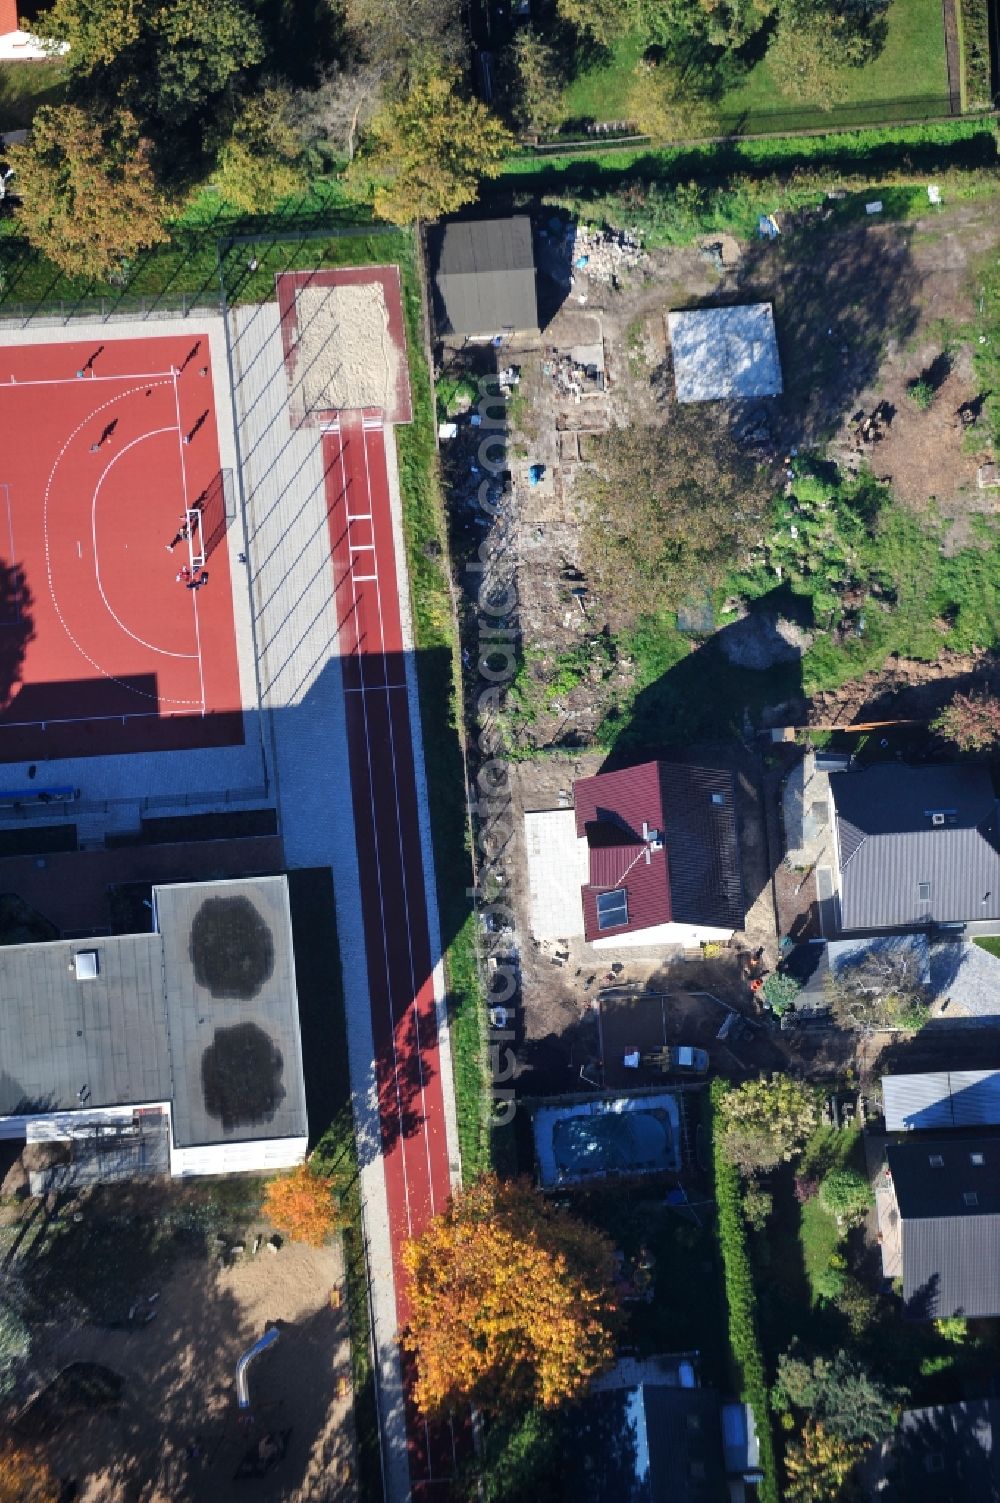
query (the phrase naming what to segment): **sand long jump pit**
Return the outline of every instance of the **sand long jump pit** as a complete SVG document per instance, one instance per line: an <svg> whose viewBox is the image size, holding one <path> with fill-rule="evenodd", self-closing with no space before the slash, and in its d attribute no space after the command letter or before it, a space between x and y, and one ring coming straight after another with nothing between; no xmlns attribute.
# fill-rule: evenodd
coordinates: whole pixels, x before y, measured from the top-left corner
<svg viewBox="0 0 1000 1503"><path fill-rule="evenodd" d="M307 427L333 423L342 410L359 408L381 414L388 423L408 423L413 415L406 358L400 275L398 266L367 266L287 273L276 279L284 355L290 386L290 410L293 421Z"/></svg>

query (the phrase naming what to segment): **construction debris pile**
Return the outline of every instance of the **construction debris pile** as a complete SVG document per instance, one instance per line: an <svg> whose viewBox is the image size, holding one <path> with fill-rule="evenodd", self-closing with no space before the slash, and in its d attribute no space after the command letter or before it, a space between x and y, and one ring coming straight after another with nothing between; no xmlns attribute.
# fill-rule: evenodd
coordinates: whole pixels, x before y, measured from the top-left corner
<svg viewBox="0 0 1000 1503"><path fill-rule="evenodd" d="M580 365L566 355L561 356L553 350L552 357L543 361L542 374L553 381L560 393L575 402L579 402L584 395L596 395L604 390L604 374L596 364Z"/></svg>
<svg viewBox="0 0 1000 1503"><path fill-rule="evenodd" d="M615 231L576 226L572 254L572 263L575 271L582 272L598 281L610 284L616 282L622 272L640 267L649 259L637 237L628 231Z"/></svg>
<svg viewBox="0 0 1000 1503"><path fill-rule="evenodd" d="M882 441L895 415L895 408L889 403L883 400L868 414L862 409L855 413L851 420L855 452L861 453L864 445L874 445Z"/></svg>

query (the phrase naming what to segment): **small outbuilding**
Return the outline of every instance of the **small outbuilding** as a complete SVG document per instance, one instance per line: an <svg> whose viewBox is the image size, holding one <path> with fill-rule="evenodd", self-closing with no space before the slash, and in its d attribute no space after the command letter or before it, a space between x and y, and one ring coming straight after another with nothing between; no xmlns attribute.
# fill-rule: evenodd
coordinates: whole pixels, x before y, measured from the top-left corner
<svg viewBox="0 0 1000 1503"><path fill-rule="evenodd" d="M522 215L503 219L452 222L436 226L428 232L427 246L436 330L440 336L485 340L513 334L530 334L538 331L535 265L530 219Z"/></svg>
<svg viewBox="0 0 1000 1503"><path fill-rule="evenodd" d="M783 388L780 362L771 303L669 312L668 319L677 401L684 403L726 400L746 400L781 394Z"/></svg>

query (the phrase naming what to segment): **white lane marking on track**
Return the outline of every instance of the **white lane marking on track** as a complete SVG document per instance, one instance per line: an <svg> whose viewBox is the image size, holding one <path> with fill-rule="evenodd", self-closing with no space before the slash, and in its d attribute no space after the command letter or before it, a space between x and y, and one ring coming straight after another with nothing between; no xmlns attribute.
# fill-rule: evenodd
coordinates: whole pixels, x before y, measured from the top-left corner
<svg viewBox="0 0 1000 1503"><path fill-rule="evenodd" d="M363 656L355 647L355 655L358 661L362 682L361 699L368 767L369 803L372 818L373 838L380 911L382 919L382 942L393 1064L393 1080L395 1088L397 1115L397 1138L400 1148L408 1237L413 1237L413 1225L410 1204L410 1194L406 1160L403 1106L399 1080L399 1061L396 1046L395 1025L392 1013L392 993L387 941L388 935L387 921L381 875L381 856L375 828L375 800L367 708L363 682L364 677ZM341 494L347 496L346 467L344 463L344 444L342 436L338 448L338 462L341 472ZM354 595L354 608L356 612L359 599Z"/></svg>
<svg viewBox="0 0 1000 1503"><path fill-rule="evenodd" d="M152 385L166 384L166 381L151 381L145 378L139 386L119 393L88 413L66 438L51 467L43 495L43 534L45 546L47 578L52 603L63 629L79 653L95 670L99 675L139 696L155 702L182 705L195 705L198 701L150 693L107 672L82 646L70 628L61 610L53 581L48 519L50 496L55 474L66 452L78 434L93 421L97 414L115 405L120 400Z"/></svg>
<svg viewBox="0 0 1000 1503"><path fill-rule="evenodd" d="M94 490L92 502L92 534L95 574L101 597L108 612L125 634L147 649L160 655L193 661L197 654L181 653L161 648L141 637L124 624L108 601L101 576L96 527L96 515L98 498L104 482L114 465L132 449L149 438L174 431L171 426L151 431L131 441L116 453L106 466L101 475Z"/></svg>
<svg viewBox="0 0 1000 1503"><path fill-rule="evenodd" d="M437 1212L431 1159L422 1050L417 1002L418 987L413 951L409 886L403 848L394 718L387 699L387 707L394 796L396 811L396 826L399 837L400 870L403 882L406 933L411 985L411 1001L407 1010L412 1013L422 1112L422 1121L432 1215ZM386 649L378 561L376 554L376 596L379 624L381 653L385 661ZM363 429L361 439L365 463L366 485L370 509L374 511L367 437ZM386 442L383 427L380 431L382 443ZM409 749L412 757L412 743ZM421 882L423 874L421 861Z"/></svg>

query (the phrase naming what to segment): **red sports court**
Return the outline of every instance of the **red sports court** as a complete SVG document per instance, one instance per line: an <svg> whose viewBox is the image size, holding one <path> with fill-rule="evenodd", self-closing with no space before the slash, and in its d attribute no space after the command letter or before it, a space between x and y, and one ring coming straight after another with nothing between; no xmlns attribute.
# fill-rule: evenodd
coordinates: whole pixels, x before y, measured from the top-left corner
<svg viewBox="0 0 1000 1503"><path fill-rule="evenodd" d="M6 438L0 458L0 762L233 745L244 739L226 526L234 511L232 478L221 466L208 334L194 329L175 335L0 347L0 430ZM207 572L209 582L200 589L185 588Z"/></svg>

